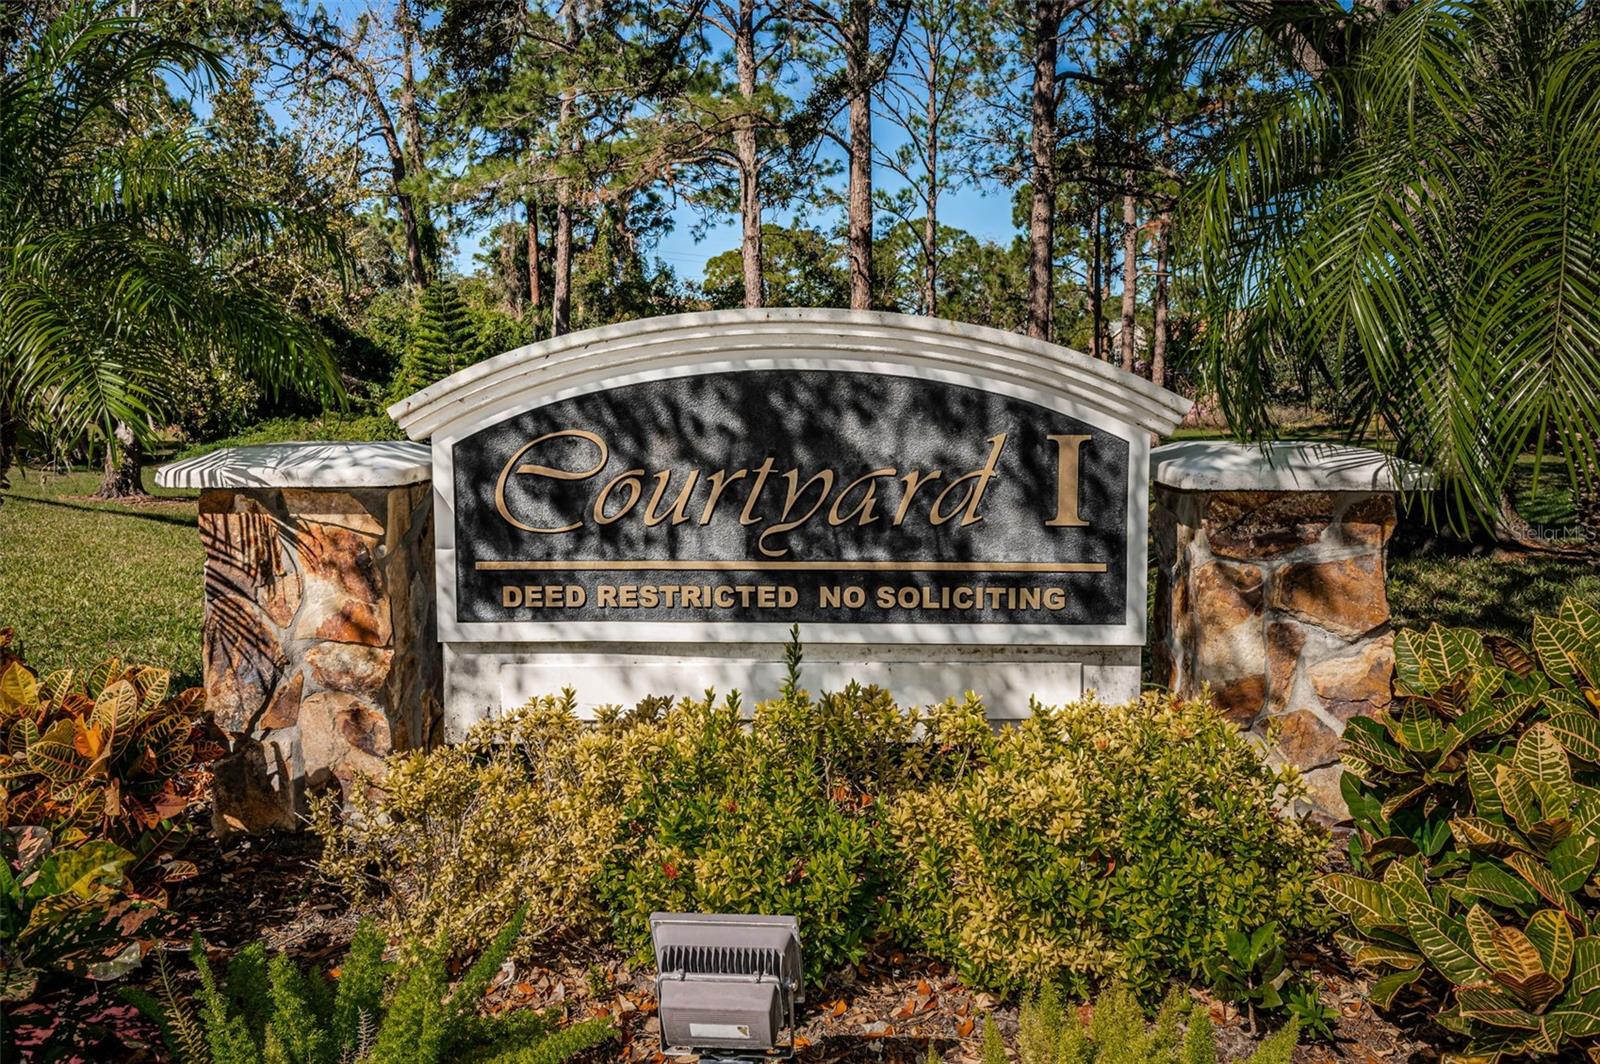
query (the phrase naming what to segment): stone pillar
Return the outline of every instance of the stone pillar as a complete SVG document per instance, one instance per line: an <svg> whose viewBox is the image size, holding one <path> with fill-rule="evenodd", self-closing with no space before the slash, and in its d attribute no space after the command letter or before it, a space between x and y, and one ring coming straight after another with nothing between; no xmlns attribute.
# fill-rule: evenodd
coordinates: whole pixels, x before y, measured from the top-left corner
<svg viewBox="0 0 1600 1064"><path fill-rule="evenodd" d="M1154 682L1187 696L1208 685L1223 712L1271 747L1270 759L1295 764L1304 777L1309 791L1301 812L1336 821L1348 816L1339 789L1338 747L1346 720L1389 705L1394 649L1386 591L1386 544L1395 527L1397 476L1409 487L1422 483L1419 470L1396 466L1380 452L1325 444L1279 443L1263 447L1198 440L1164 446L1152 451L1153 537L1157 570L1151 641Z"/></svg>
<svg viewBox="0 0 1600 1064"><path fill-rule="evenodd" d="M203 660L208 709L230 743L230 754L215 765L214 824L220 833L296 826L309 791L332 786L347 788L356 773L373 773L388 752L432 745L442 720L442 666L436 635L430 457L426 445L317 443L234 448L165 467L157 475L159 485L200 489L199 525L206 552Z"/></svg>

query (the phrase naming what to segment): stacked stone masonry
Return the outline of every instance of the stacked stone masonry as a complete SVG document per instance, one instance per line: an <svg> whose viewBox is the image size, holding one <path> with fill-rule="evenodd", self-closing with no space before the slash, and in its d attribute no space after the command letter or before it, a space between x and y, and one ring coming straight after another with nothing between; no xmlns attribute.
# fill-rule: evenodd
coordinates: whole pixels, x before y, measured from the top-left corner
<svg viewBox="0 0 1600 1064"><path fill-rule="evenodd" d="M1176 691L1193 694L1208 684L1222 711L1268 746L1272 760L1297 766L1309 790L1303 811L1333 821L1348 815L1339 792L1339 745L1346 720L1379 711L1389 704L1394 649L1385 586L1385 551L1396 520L1394 496L1387 492L1331 491L1187 491L1156 485L1152 527L1158 567L1152 633L1153 680Z"/></svg>
<svg viewBox="0 0 1600 1064"><path fill-rule="evenodd" d="M389 752L432 745L442 720L442 673L434 626L433 543L429 485L425 483L344 490L277 488L206 490L200 498L200 529L206 550L203 668L208 702L217 724L229 738L231 754L216 766L215 820L218 831L296 826L309 792L336 785L344 792L360 774L372 774Z"/></svg>

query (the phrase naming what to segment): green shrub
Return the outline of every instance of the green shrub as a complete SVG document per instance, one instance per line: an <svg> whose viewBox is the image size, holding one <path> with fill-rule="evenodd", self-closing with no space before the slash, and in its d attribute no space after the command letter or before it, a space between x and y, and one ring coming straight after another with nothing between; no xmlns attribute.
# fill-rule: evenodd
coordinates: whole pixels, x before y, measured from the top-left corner
<svg viewBox="0 0 1600 1064"><path fill-rule="evenodd" d="M303 441L388 441L405 439L404 434L395 422L385 414L344 414L337 411L326 411L320 415L309 418L284 417L264 420L229 437L186 447L178 455L179 459L193 457L228 447Z"/></svg>
<svg viewBox="0 0 1600 1064"><path fill-rule="evenodd" d="M881 931L890 857L876 799L903 784L906 752L912 747L914 716L902 713L885 691L854 686L813 701L803 690L758 706L747 725L736 702L684 701L653 723L621 730L613 750L621 770L620 834L600 880L601 896L613 914L619 941L627 948L642 950L649 946L648 916L652 911L773 912L798 917L809 977L814 978L863 957L869 940Z"/></svg>
<svg viewBox="0 0 1600 1064"><path fill-rule="evenodd" d="M955 728L972 744L950 760L957 774L895 798L889 819L905 863L896 885L897 928L906 940L951 963L973 984L1011 989L1064 975L1072 992L1083 994L1099 979L1112 978L1148 995L1172 977L1195 978L1208 958L1224 950L1225 933L1276 921L1290 934L1316 926L1322 918L1311 884L1323 858L1324 836L1306 823L1274 816L1275 801L1293 787L1292 775L1271 772L1241 732L1206 703L1152 695L1118 708L1083 702L1056 709L1037 707L1031 718L991 734L972 719ZM937 721L936 735L950 729L951 722Z"/></svg>
<svg viewBox="0 0 1600 1064"><path fill-rule="evenodd" d="M1231 725L1206 706L1151 698L1124 708L1078 703L995 733L976 699L908 712L879 689L855 686L815 698L791 686L743 720L737 699L651 700L584 726L575 719L570 692L480 725L456 748L391 757L381 789L355 788L354 815L340 821L331 800L317 804L313 824L325 840L324 868L400 930L446 929L454 941L476 948L520 905L529 907L524 949L549 936L609 928L626 948L646 947L648 913L658 910L768 912L798 917L811 979L861 956L872 941L890 934L956 963L977 984L1007 988L1066 972L1075 990L1102 979L1128 980L1145 992L1172 975L1194 976L1230 930L1275 920L1290 933L1311 925L1319 911L1311 887L1324 842L1311 827L1272 816L1274 790L1285 784Z"/></svg>
<svg viewBox="0 0 1600 1064"><path fill-rule="evenodd" d="M1438 1022L1469 1039L1470 1051L1495 1060L1502 1054L1553 1053L1570 1042L1600 1048L1600 904L1596 904L1594 875L1600 854L1600 611L1569 600L1555 618L1536 618L1531 649L1508 638L1434 626L1425 633L1403 632L1396 637L1396 701L1388 713L1347 725L1345 794L1358 830L1350 842L1354 874L1328 876L1322 884L1329 901L1350 923L1338 939L1356 963L1376 973L1373 1001L1386 1007L1408 986L1444 1003Z"/></svg>
<svg viewBox="0 0 1600 1064"><path fill-rule="evenodd" d="M1165 1000L1153 1023L1148 1024L1135 996L1124 990L1107 991L1093 1004L1091 1021L1083 1023L1076 1008L1064 1008L1053 984L1047 982L1042 990L1029 996L1022 1004L1016 1048L1019 1064L1217 1064L1215 1033L1207 1010L1176 990ZM1292 1021L1263 1041L1246 1061L1250 1064L1288 1064L1297 1042L1297 1025ZM1004 1044L992 1022L986 1027L983 1064L1006 1064Z"/></svg>
<svg viewBox="0 0 1600 1064"><path fill-rule="evenodd" d="M391 756L387 761L382 791L350 788L351 815L340 819L334 794L313 802L311 826L325 840L322 867L363 905L383 912L388 928L400 935L442 934L466 950L478 950L520 910L525 910L523 949L555 935L589 930L604 918L592 886L614 844L617 827L611 759L609 733L587 729L578 721L570 692L563 697L536 700L520 711L477 725L461 744Z"/></svg>
<svg viewBox="0 0 1600 1064"><path fill-rule="evenodd" d="M477 1013L477 1004L506 957L520 929L520 917L503 929L452 990L447 975L447 949L440 939L430 946L411 939L402 949L403 963L385 963L385 938L370 922L361 924L334 984L318 970L300 970L283 954L269 959L260 943L244 949L231 960L225 981L216 979L197 937L191 956L201 977L193 1004L178 991L163 966L159 998L135 990L124 994L160 1026L172 1056L183 1064L357 1064L434 1064L449 1061L493 1061L502 1064L557 1064L613 1035L609 1021L591 1020L557 1031L554 1015L520 1011L487 1018Z"/></svg>

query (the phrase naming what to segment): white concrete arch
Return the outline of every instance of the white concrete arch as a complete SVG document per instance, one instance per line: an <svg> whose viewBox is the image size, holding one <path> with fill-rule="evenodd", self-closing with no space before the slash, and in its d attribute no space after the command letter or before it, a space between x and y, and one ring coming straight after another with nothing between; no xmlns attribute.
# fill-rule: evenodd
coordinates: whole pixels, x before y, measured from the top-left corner
<svg viewBox="0 0 1600 1064"><path fill-rule="evenodd" d="M392 405L388 411L412 439L461 437L510 413L564 397L641 380L742 368L868 369L897 375L959 378L990 390L1004 391L1159 434L1169 434L1190 406L1182 397L1077 351L1017 334L938 319L881 312L804 308L712 311L644 319L574 333L510 351L465 369Z"/></svg>

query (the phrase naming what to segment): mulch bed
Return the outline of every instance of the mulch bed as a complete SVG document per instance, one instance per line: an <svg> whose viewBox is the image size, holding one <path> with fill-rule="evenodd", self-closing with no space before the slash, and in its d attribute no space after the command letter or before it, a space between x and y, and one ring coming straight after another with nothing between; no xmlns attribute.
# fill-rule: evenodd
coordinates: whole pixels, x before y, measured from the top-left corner
<svg viewBox="0 0 1600 1064"><path fill-rule="evenodd" d="M257 938L304 961L334 966L354 932L357 918L342 895L316 871L317 841L308 835L285 834L216 841L195 810L196 838L181 856L195 865L195 875L169 887L172 908L179 917L162 941L172 979L187 986L195 978L187 955L193 935L199 934L214 964ZM949 1064L975 1064L980 1058L985 1017L991 1015L1006 1035L1015 1034L1016 1005L964 987L947 968L931 960L886 948L872 953L861 965L836 973L806 995L797 1042L799 1060L807 1064L923 1062L931 1046ZM509 965L503 969L485 1001L488 1009L557 1008L570 1020L605 1015L614 1019L622 1038L590 1053L592 1063L666 1064L660 1055L650 970L609 948L581 947L566 951L553 965ZM46 989L7 1017L25 1047L23 1060L162 1061L155 1029L120 999L116 986L77 982ZM1422 1017L1401 1029L1364 1004L1365 980L1326 948L1296 957L1341 1013L1333 1043L1301 1047L1294 1059L1301 1064L1402 1064L1436 1060L1438 1051L1416 1038ZM1256 1043L1239 1011L1196 991L1219 1028L1223 1061L1243 1059ZM158 980L157 965L148 961L130 984L153 989Z"/></svg>

